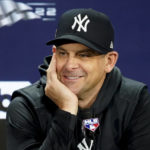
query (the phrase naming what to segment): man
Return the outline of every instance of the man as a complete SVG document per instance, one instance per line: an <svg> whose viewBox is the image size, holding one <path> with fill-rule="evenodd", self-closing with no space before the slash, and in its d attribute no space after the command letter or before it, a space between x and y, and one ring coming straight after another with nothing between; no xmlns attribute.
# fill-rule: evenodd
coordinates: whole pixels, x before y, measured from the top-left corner
<svg viewBox="0 0 150 150"><path fill-rule="evenodd" d="M61 16L58 26L55 39L46 43L49 45L53 45L53 56L45 57L44 64L39 67L41 75L41 79L32 85L14 92L11 103L9 107L7 117L8 135L8 150L95 150L150 150L150 95L145 84L123 77L119 69L115 65L118 58L118 53L113 49L114 37L114 31L111 23L108 17L104 14L91 9L74 9L66 12Z"/></svg>

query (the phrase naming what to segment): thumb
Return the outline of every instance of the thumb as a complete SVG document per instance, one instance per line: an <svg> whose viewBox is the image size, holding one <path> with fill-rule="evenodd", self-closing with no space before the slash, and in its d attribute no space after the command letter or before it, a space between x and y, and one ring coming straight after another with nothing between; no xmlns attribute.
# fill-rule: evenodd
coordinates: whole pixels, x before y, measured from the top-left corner
<svg viewBox="0 0 150 150"><path fill-rule="evenodd" d="M57 78L56 69L56 55L54 52L51 60L51 61L47 70L47 76L50 77L55 77L56 76Z"/></svg>

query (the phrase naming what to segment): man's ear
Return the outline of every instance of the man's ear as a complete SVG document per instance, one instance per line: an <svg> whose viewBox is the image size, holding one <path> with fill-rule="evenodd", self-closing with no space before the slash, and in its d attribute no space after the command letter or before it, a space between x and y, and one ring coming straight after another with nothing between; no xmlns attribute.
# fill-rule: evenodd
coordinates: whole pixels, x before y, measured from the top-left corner
<svg viewBox="0 0 150 150"><path fill-rule="evenodd" d="M115 51L111 51L113 52L108 52L105 57L106 61L105 69L106 73L107 73L111 72L114 67L115 66L118 59L119 54Z"/></svg>
<svg viewBox="0 0 150 150"><path fill-rule="evenodd" d="M57 52L56 51L56 47L57 46L53 45L52 50L53 53Z"/></svg>

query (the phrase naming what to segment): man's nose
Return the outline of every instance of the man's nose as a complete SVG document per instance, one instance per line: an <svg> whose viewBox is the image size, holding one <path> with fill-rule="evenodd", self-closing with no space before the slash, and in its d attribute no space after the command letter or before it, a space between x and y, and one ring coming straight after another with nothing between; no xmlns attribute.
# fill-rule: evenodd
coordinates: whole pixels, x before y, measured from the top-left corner
<svg viewBox="0 0 150 150"><path fill-rule="evenodd" d="M68 57L68 58L65 65L66 69L71 71L72 70L77 69L79 66L79 62L77 58L73 57Z"/></svg>

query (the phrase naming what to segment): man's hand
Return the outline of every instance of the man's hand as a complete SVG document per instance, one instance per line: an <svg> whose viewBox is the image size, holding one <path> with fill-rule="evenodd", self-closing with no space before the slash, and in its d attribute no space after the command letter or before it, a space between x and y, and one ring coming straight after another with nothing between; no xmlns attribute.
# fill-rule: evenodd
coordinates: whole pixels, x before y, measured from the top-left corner
<svg viewBox="0 0 150 150"><path fill-rule="evenodd" d="M52 58L52 59L48 69L47 70L47 81L45 89L45 94L62 110L69 112L72 114L76 115L78 110L78 99L76 95L67 87L58 80L56 70L56 57L54 52Z"/></svg>

